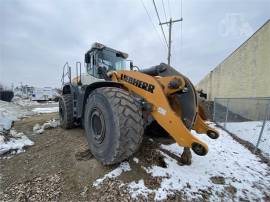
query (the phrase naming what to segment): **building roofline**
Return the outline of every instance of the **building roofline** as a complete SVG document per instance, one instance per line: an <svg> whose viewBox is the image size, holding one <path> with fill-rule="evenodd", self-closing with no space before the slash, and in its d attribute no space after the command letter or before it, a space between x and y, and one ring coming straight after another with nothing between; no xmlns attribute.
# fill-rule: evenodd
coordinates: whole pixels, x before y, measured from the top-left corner
<svg viewBox="0 0 270 202"><path fill-rule="evenodd" d="M197 84L198 84L203 80L204 80L205 77L211 73L221 65L226 60L229 58L243 46L255 35L267 24L270 23L270 19L268 19L265 23L258 28L254 33L239 46L224 59L219 63L216 65L214 69L213 69L202 78Z"/></svg>

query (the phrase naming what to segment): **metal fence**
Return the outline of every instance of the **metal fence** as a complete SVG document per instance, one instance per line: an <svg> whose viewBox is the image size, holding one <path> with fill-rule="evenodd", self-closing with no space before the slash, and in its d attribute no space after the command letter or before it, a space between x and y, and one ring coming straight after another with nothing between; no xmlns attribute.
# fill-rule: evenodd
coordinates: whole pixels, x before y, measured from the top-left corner
<svg viewBox="0 0 270 202"><path fill-rule="evenodd" d="M252 145L254 153L259 149L264 156L270 159L270 98L215 98L214 102L213 117L214 122L215 122L222 127L239 138L250 143L249 145Z"/></svg>

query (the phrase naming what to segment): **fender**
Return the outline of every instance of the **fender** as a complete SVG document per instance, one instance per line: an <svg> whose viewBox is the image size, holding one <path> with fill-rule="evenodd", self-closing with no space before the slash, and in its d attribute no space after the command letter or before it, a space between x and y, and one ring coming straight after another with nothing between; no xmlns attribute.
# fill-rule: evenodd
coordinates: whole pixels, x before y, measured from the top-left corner
<svg viewBox="0 0 270 202"><path fill-rule="evenodd" d="M70 83L66 83L63 85L62 92L63 96L65 94L73 94L75 91L75 86L74 86Z"/></svg>
<svg viewBox="0 0 270 202"><path fill-rule="evenodd" d="M108 81L98 81L100 82L96 82L89 85L86 85L82 86L81 93L80 93L82 97L80 98L78 98L78 118L79 116L82 120L83 119L85 108L85 107L87 100L88 96L92 93L91 92L98 88L105 87L111 87L122 88L123 86L122 84L118 82Z"/></svg>

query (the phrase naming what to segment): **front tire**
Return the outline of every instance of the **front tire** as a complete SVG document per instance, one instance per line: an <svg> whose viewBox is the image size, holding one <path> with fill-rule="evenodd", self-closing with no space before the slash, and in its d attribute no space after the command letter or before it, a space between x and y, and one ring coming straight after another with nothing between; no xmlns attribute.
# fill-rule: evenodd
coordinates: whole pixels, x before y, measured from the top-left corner
<svg viewBox="0 0 270 202"><path fill-rule="evenodd" d="M105 87L103 88L99 88L95 90L89 95L85 109L84 123L88 144L92 153L96 159L100 161L105 165L109 165L118 163L128 158L136 152L141 144L144 131L143 125L142 112L140 107L127 91L119 88L109 87Z"/></svg>
<svg viewBox="0 0 270 202"><path fill-rule="evenodd" d="M60 125L62 128L67 129L73 128L74 124L73 109L73 98L72 94L65 94L59 97L59 109Z"/></svg>

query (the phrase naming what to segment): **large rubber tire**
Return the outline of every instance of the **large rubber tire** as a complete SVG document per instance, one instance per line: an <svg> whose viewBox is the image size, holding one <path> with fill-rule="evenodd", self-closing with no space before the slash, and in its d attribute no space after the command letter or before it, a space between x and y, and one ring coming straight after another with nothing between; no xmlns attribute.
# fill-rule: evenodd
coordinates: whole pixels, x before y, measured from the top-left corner
<svg viewBox="0 0 270 202"><path fill-rule="evenodd" d="M100 88L95 90L89 95L85 109L84 122L84 126L86 133L88 144L92 153L98 161L105 165L109 165L118 163L128 158L136 152L140 146L142 141L144 131L143 124L142 112L141 108L127 91L119 88L110 87Z"/></svg>
<svg viewBox="0 0 270 202"><path fill-rule="evenodd" d="M73 109L73 96L70 94L65 94L59 97L59 109L60 125L62 128L67 129L73 128L74 124Z"/></svg>

